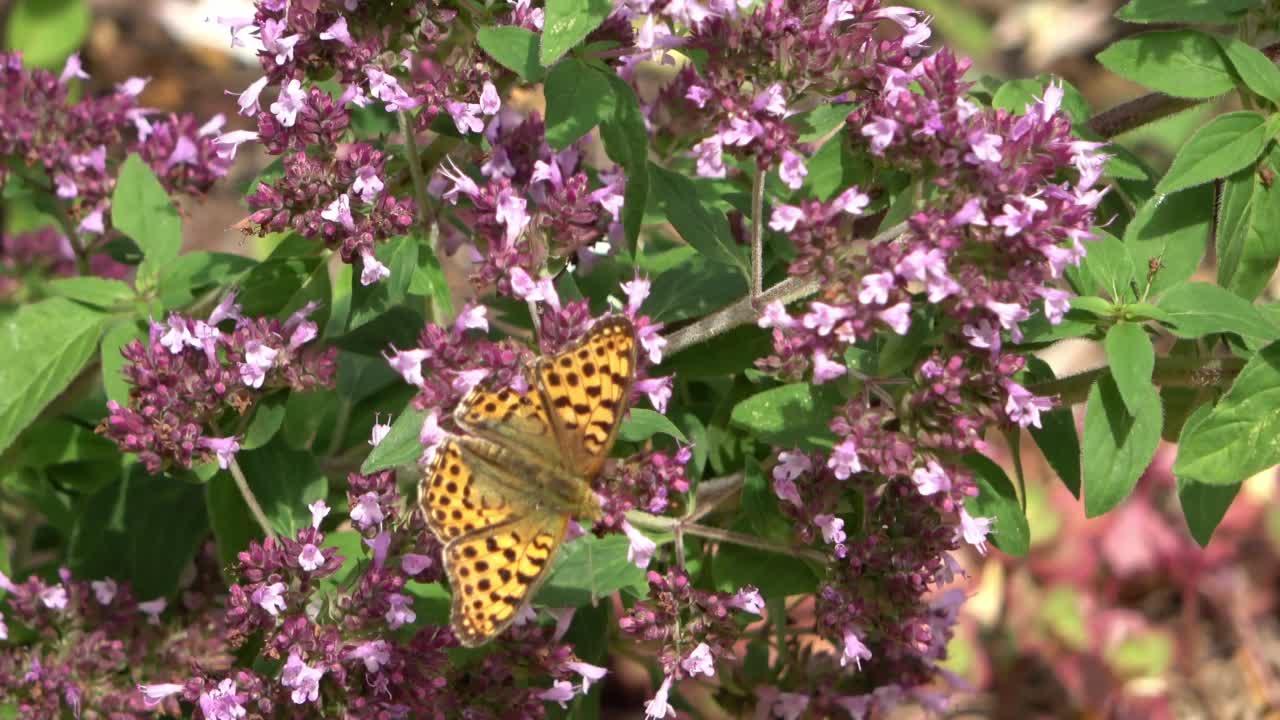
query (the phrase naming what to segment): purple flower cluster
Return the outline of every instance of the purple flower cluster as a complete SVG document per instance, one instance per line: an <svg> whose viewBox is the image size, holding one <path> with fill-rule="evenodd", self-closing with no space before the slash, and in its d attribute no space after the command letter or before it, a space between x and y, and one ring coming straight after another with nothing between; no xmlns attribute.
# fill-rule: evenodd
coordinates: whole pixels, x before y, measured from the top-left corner
<svg viewBox="0 0 1280 720"><path fill-rule="evenodd" d="M120 350L127 362L122 372L131 386L128 406L108 401L109 414L98 430L126 452L137 453L149 472L157 473L171 466L190 468L193 462L216 458L221 468L227 468L240 447L238 434L255 401L268 391L284 388L300 391L334 387L336 349L308 347L318 334L318 325L306 318L316 307L309 304L285 320L243 317L233 295L228 295L204 321L171 314L165 324L152 322L147 342L134 341ZM224 331L219 327L234 321L234 329Z"/></svg>
<svg viewBox="0 0 1280 720"><path fill-rule="evenodd" d="M53 227L46 227L38 230L0 237L0 300L19 300L29 277L46 278L75 276L78 272L76 251L68 238ZM88 272L99 277L119 279L126 278L132 269L128 266L117 262L105 253L97 253L88 257Z"/></svg>
<svg viewBox="0 0 1280 720"><path fill-rule="evenodd" d="M673 569L664 575L650 570L648 577L650 592L647 600L638 603L618 620L623 633L642 641L659 643L658 659L665 679L645 709L648 717L661 718L671 712L668 695L673 683L685 678L715 677L717 660L735 658L733 647L743 633L739 612L761 616L765 603L756 589L747 586L735 593L711 592L694 588L686 572Z"/></svg>
<svg viewBox="0 0 1280 720"><path fill-rule="evenodd" d="M170 194L202 195L228 170L232 155L227 146L219 144L218 135L226 119L219 115L202 124L189 114L172 114L164 118L137 103L148 81L143 78L129 78L107 95L71 101L72 81L90 77L83 71L78 54L70 57L60 75L38 69L24 69L20 53L4 53L0 55L0 107L0 155L17 158L19 163L8 171L0 169L0 184L9 172L21 178L26 185L57 198L58 213L65 219L64 231L76 235L69 240L87 257L104 242L109 230L110 202L119 163L130 153L136 153L146 161Z"/></svg>

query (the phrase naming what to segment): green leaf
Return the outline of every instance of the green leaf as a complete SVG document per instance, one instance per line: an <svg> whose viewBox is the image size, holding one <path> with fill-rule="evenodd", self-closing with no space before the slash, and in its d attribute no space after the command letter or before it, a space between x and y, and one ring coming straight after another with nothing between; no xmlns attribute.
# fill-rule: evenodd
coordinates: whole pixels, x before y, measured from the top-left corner
<svg viewBox="0 0 1280 720"><path fill-rule="evenodd" d="M1159 394L1152 385L1138 402L1138 411L1130 415L1114 379L1109 374L1100 378L1091 389L1087 400L1082 450L1084 462L1083 477L1086 516L1092 518L1100 515L1115 507L1128 496L1153 457L1159 442L1163 417Z"/></svg>
<svg viewBox="0 0 1280 720"><path fill-rule="evenodd" d="M1207 546L1213 534L1244 483L1225 485L1211 485L1177 474L1177 490L1180 502L1189 531L1201 547ZM1187 419L1183 427L1184 436L1188 437L1196 432L1198 427L1211 413L1213 405L1203 404ZM1179 455L1182 446L1179 440Z"/></svg>
<svg viewBox="0 0 1280 720"><path fill-rule="evenodd" d="M244 439L240 442L241 450L252 450L266 445L279 431L283 424L286 413L286 402L288 394L278 392L266 397L254 405L252 418L244 434Z"/></svg>
<svg viewBox="0 0 1280 720"><path fill-rule="evenodd" d="M1186 29L1149 32L1119 40L1097 55L1097 60L1117 75L1152 89L1180 98L1208 98L1227 93L1235 87L1229 64L1212 35Z"/></svg>
<svg viewBox="0 0 1280 720"><path fill-rule="evenodd" d="M111 327L104 336L101 343L100 358L103 386L108 400L113 400L122 405L127 405L131 386L124 378L123 371L126 361L120 351L133 340L144 340L148 335L133 322L122 322Z"/></svg>
<svg viewBox="0 0 1280 720"><path fill-rule="evenodd" d="M1183 283L1166 292L1158 301L1158 306L1168 314L1168 322L1174 334L1183 338L1196 338L1216 333L1233 332L1245 337L1270 340L1280 336L1280 329L1260 313L1253 304L1229 291L1211 283Z"/></svg>
<svg viewBox="0 0 1280 720"><path fill-rule="evenodd" d="M688 443L687 438L674 423L664 415L655 411L641 408L632 408L628 416L623 422L619 430L619 437L629 442L642 442L659 433L663 433L683 443Z"/></svg>
<svg viewBox="0 0 1280 720"><path fill-rule="evenodd" d="M1071 406L1063 406L1041 414L1041 428L1029 427L1029 432L1049 464L1074 497L1079 497L1081 480L1081 461L1080 442ZM1043 382L1055 379L1054 373L1048 364L1033 355L1028 357L1028 376L1034 382Z"/></svg>
<svg viewBox="0 0 1280 720"><path fill-rule="evenodd" d="M1250 90L1273 103L1280 104L1280 69L1261 51L1237 38L1216 36L1217 40L1238 74Z"/></svg>
<svg viewBox="0 0 1280 720"><path fill-rule="evenodd" d="M125 473L123 478L107 485L81 500L67 546L67 563L75 575L85 578L111 577L132 583L136 597L141 601L172 595L177 591L180 576L195 556L208 531L203 489L199 485L175 481L172 477L148 475L140 464L133 464Z"/></svg>
<svg viewBox="0 0 1280 720"><path fill-rule="evenodd" d="M710 260L737 267L744 277L750 277L750 271L742 249L735 243L723 213L716 209L708 207L699 199L696 185L684 175L666 169L654 164L649 164L650 190L658 206L684 240Z"/></svg>
<svg viewBox="0 0 1280 720"><path fill-rule="evenodd" d="M1148 396L1152 383L1155 355L1151 341L1142 325L1133 323L1119 323L1111 328L1106 335L1105 346L1110 371L1126 407L1131 415L1135 415Z"/></svg>
<svg viewBox="0 0 1280 720"><path fill-rule="evenodd" d="M1280 258L1280 188L1263 180L1262 173L1275 171L1277 150L1273 149L1265 166L1247 167L1230 176L1223 184L1216 238L1218 284L1248 300L1253 300L1262 292L1274 274Z"/></svg>
<svg viewBox="0 0 1280 720"><path fill-rule="evenodd" d="M751 531L757 536L777 542L786 542L791 539L793 530L792 523L780 511L777 495L773 491L767 474L755 458L750 456L745 459L742 495L742 514L750 525Z"/></svg>
<svg viewBox="0 0 1280 720"><path fill-rule="evenodd" d="M249 316L272 315L281 311L303 286L321 263L320 257L295 257L274 253L265 260L251 269L240 281L237 302L241 304L243 313Z"/></svg>
<svg viewBox="0 0 1280 720"><path fill-rule="evenodd" d="M554 149L561 150L567 147L613 114L615 100L609 83L604 74L580 61L570 58L561 61L549 70L545 85L546 107L546 140Z"/></svg>
<svg viewBox="0 0 1280 720"><path fill-rule="evenodd" d="M30 422L77 377L96 350L104 315L63 298L52 298L23 306L0 322L0 388L5 389L0 395L0 452L4 451Z"/></svg>
<svg viewBox="0 0 1280 720"><path fill-rule="evenodd" d="M1203 258L1209 234L1209 214L1203 210L1213 204L1213 186L1203 185L1171 195L1156 195L1140 208L1124 231L1124 243L1128 248L1137 272L1143 274L1135 279L1140 286L1146 285L1146 294L1156 294L1187 280L1199 267ZM1157 267L1153 276L1151 270L1153 265Z"/></svg>
<svg viewBox="0 0 1280 720"><path fill-rule="evenodd" d="M402 305L393 307L347 333L333 339L334 345L350 352L373 356L380 356L382 352L392 346L403 349L415 346L425 321L417 311Z"/></svg>
<svg viewBox="0 0 1280 720"><path fill-rule="evenodd" d="M1280 343L1271 343L1249 360L1227 393L1201 422L1194 425L1188 422L1180 439L1179 453L1173 469L1176 476L1189 478L1211 485L1234 485L1280 462Z"/></svg>
<svg viewBox="0 0 1280 720"><path fill-rule="evenodd" d="M828 201L838 192L858 183L869 174L869 167L864 159L856 158L842 136L836 136L824 144L807 162L808 174L807 179L810 189L816 198L823 201Z"/></svg>
<svg viewBox="0 0 1280 720"><path fill-rule="evenodd" d="M990 538L994 545L1007 554L1020 557L1026 554L1030 547L1030 530L1014 485L1000 466L983 455L969 454L961 460L974 473L979 495L966 499L965 506L971 516L992 518L994 522L991 527Z"/></svg>
<svg viewBox="0 0 1280 720"><path fill-rule="evenodd" d="M543 66L549 67L568 51L582 41L603 22L613 10L613 3L608 0L549 0L546 4L540 52L540 60Z"/></svg>
<svg viewBox="0 0 1280 720"><path fill-rule="evenodd" d="M417 267L419 256L418 252L419 238L415 233L392 239L376 248L375 255L390 271L390 277L370 285L364 285L360 280L360 273L356 272L352 274L351 310L348 322L348 330L357 328L403 302L405 298ZM421 330L419 326L414 328L415 333Z"/></svg>
<svg viewBox="0 0 1280 720"><path fill-rule="evenodd" d="M136 243L144 255L144 260L139 270L140 283L153 280L178 257L182 242L181 220L173 203L150 168L137 154L129 155L121 166L111 203L112 224Z"/></svg>
<svg viewBox="0 0 1280 720"><path fill-rule="evenodd" d="M361 467L361 473L368 474L385 469L415 464L423 453L424 449L419 440L420 431L428 413L424 411L419 411L407 406L393 422L390 431L365 459Z"/></svg>
<svg viewBox="0 0 1280 720"><path fill-rule="evenodd" d="M840 398L837 392L828 385L820 388L804 383L794 383L758 393L738 403L733 409L731 415L731 425L753 434L756 439L780 447L830 448L833 436L828 426L829 421Z"/></svg>
<svg viewBox="0 0 1280 720"><path fill-rule="evenodd" d="M856 107L853 103L836 103L825 105L788 117L786 122L796 128L798 132L798 140L803 143L809 143L816 142L824 138L837 128L844 124L846 120Z"/></svg>
<svg viewBox="0 0 1280 720"><path fill-rule="evenodd" d="M161 306L166 309L174 309L190 305L198 295L213 288L231 285L238 278L258 263L254 259L234 254L198 251L181 254L175 261L164 268L159 281Z"/></svg>
<svg viewBox="0 0 1280 720"><path fill-rule="evenodd" d="M6 25L5 45L8 49L21 52L24 65L28 67L60 71L66 58L84 43L91 26L91 13L86 0L17 0L8 14Z"/></svg>
<svg viewBox="0 0 1280 720"><path fill-rule="evenodd" d="M628 248L634 248L642 225L648 198L650 180L648 168L648 133L642 111L635 93L627 82L612 73L605 76L610 85L614 103L612 114L604 118L600 127L600 134L608 155L625 170L627 178L621 215Z"/></svg>
<svg viewBox="0 0 1280 720"><path fill-rule="evenodd" d="M627 559L629 540L623 535L609 535L601 538L588 534L563 546L551 570L546 583L536 595L536 602L553 607L578 607L593 603L618 591L623 591L635 597L642 596L647 586L645 572Z"/></svg>
<svg viewBox="0 0 1280 720"><path fill-rule="evenodd" d="M1255 9L1261 5L1262 0L1130 0L1129 3L1116 12L1115 17L1126 22L1139 23L1189 23L1212 24L1233 24L1239 21L1245 12Z"/></svg>
<svg viewBox="0 0 1280 720"><path fill-rule="evenodd" d="M700 317L722 308L742 297L748 289L746 279L732 267L712 261L692 248L680 247L667 252L687 258L674 268L653 277L650 297L645 306L645 312L657 320L668 323Z"/></svg>
<svg viewBox="0 0 1280 720"><path fill-rule="evenodd" d="M1199 129L1179 150L1166 174L1156 186L1157 192L1168 194L1199 185L1226 176L1252 164L1261 155L1269 140L1266 119L1258 113L1242 111L1219 115Z"/></svg>
<svg viewBox="0 0 1280 720"><path fill-rule="evenodd" d="M753 368L756 359L767 356L772 351L772 341L769 332L752 324L747 324L690 347L678 353L665 357L660 370L661 374L671 373L683 380L702 378L719 378Z"/></svg>
<svg viewBox="0 0 1280 720"><path fill-rule="evenodd" d="M118 460L119 452L114 443L95 433L92 428L64 419L59 418L37 421L23 433L18 448L17 459L22 466L37 468L66 463L106 460Z"/></svg>
<svg viewBox="0 0 1280 720"><path fill-rule="evenodd" d="M111 308L119 304L134 299L135 293L129 285L119 280L89 276L54 279L45 286L49 294L66 298L101 308Z"/></svg>
<svg viewBox="0 0 1280 720"><path fill-rule="evenodd" d="M538 36L526 29L515 26L487 26L478 28L476 36L477 43L489 55L501 65L514 72L526 83L537 83L543 78L544 70L538 59Z"/></svg>
<svg viewBox="0 0 1280 720"><path fill-rule="evenodd" d="M809 565L795 557L742 546L729 542L721 542L717 551L711 562L713 580L717 591L733 592L747 585L754 585L766 600L780 600L786 597L816 592L819 579ZM747 531L744 523L739 522L732 528L740 532Z"/></svg>
<svg viewBox="0 0 1280 720"><path fill-rule="evenodd" d="M1131 287L1135 279L1135 267L1127 247L1115 237L1103 231L1095 231L1097 238L1086 245L1087 252L1084 263L1084 267L1101 289L1105 290L1113 300L1120 302L1133 296Z"/></svg>
<svg viewBox="0 0 1280 720"><path fill-rule="evenodd" d="M1064 92L1062 106L1074 124L1083 125L1091 115L1089 105L1081 93L1072 84L1051 75L1043 73L1034 78L1015 79L1002 84L992 98L991 105L993 109L1004 109L1015 115L1024 115L1029 106L1034 106L1038 98L1043 98L1046 87L1052 83L1061 84Z"/></svg>

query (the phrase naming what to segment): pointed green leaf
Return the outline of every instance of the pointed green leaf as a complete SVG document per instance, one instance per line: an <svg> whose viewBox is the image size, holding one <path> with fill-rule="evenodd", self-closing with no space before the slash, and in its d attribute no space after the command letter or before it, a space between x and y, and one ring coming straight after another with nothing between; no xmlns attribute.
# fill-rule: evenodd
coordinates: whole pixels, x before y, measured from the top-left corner
<svg viewBox="0 0 1280 720"><path fill-rule="evenodd" d="M1119 40L1097 55L1097 59L1106 67L1122 77L1150 88L1176 97L1191 98L1209 98L1229 92L1235 85L1225 56L1212 36L1192 30L1171 30L1144 33Z"/></svg>
<svg viewBox="0 0 1280 720"><path fill-rule="evenodd" d="M581 42L604 21L613 10L613 3L608 0L550 0L546 3L539 59L544 67L549 67L569 50Z"/></svg>
<svg viewBox="0 0 1280 720"><path fill-rule="evenodd" d="M1265 117L1255 112L1241 111L1220 115L1198 130L1179 150L1166 174L1156 186L1157 192L1168 194L1199 185L1227 176L1253 163L1262 153L1269 139Z"/></svg>
<svg viewBox="0 0 1280 720"><path fill-rule="evenodd" d="M1148 398L1152 383L1155 355L1151 340L1142 326L1134 323L1118 323L1108 331L1105 341L1105 349L1112 376L1130 414L1134 415L1138 412L1142 402Z"/></svg>
<svg viewBox="0 0 1280 720"><path fill-rule="evenodd" d="M1152 385L1138 402L1138 411L1131 415L1126 408L1118 387L1110 375L1105 375L1096 382L1089 393L1086 411L1082 449L1084 479L1085 508L1087 517L1096 517L1112 509L1128 496L1153 457L1161 437L1162 411L1159 394Z"/></svg>

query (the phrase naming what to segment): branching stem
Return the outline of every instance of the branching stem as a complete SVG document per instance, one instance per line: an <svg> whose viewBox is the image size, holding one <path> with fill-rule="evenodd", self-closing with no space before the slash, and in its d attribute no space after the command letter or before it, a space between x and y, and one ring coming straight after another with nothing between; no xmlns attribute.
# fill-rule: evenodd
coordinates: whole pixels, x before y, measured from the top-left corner
<svg viewBox="0 0 1280 720"><path fill-rule="evenodd" d="M274 538L276 534L270 522L249 485L235 457L230 460L229 469L239 491L255 520L263 531L265 537Z"/></svg>

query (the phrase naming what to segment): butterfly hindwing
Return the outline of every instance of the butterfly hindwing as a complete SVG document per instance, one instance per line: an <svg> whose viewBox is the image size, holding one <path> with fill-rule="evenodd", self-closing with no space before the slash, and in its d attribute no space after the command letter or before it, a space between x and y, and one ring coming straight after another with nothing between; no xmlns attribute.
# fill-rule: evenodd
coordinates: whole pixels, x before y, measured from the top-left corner
<svg viewBox="0 0 1280 720"><path fill-rule="evenodd" d="M495 392L478 387L468 393L455 410L454 418L458 425L471 434L515 449L560 465L561 451L543 395L534 390L519 393L507 388Z"/></svg>
<svg viewBox="0 0 1280 720"><path fill-rule="evenodd" d="M451 621L454 631L463 645L474 646L484 643L505 629L546 579L555 554L564 539L569 519L565 514L536 510L525 516L451 541L444 549L444 557L453 595Z"/></svg>
<svg viewBox="0 0 1280 720"><path fill-rule="evenodd" d="M529 507L517 490L519 479L505 477L501 468L497 468L474 452L460 438L450 437L441 442L422 481L419 500L429 526L441 542L448 542L469 533L513 520L528 512Z"/></svg>
<svg viewBox="0 0 1280 720"><path fill-rule="evenodd" d="M559 441L567 468L586 479L594 478L611 449L622 418L625 414L636 367L637 342L633 325L628 318L617 316L598 322L583 340L556 355L542 358L538 362L535 373Z"/></svg>

